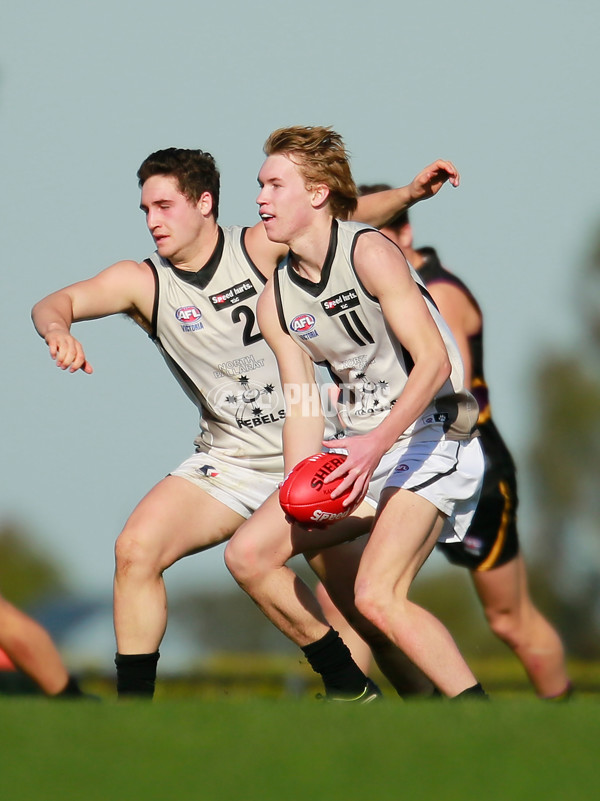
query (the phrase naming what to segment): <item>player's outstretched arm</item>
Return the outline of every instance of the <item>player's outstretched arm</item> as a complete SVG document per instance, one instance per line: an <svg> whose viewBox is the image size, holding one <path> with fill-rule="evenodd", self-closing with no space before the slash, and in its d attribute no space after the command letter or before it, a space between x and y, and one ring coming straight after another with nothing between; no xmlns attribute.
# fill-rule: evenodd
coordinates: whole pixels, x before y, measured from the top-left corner
<svg viewBox="0 0 600 801"><path fill-rule="evenodd" d="M448 182L456 188L460 182L460 175L453 163L449 161L438 159L418 173L416 177L406 186L365 195L358 198L358 205L352 219L368 223L376 227L381 227L398 214L418 202L432 197L437 194L444 184Z"/></svg>
<svg viewBox="0 0 600 801"><path fill-rule="evenodd" d="M151 271L147 265L125 260L115 264L90 279L73 284L47 296L34 305L31 313L34 326L39 334L47 343L50 355L59 368L73 373L79 370L89 374L94 371L86 358L82 345L71 333L71 327L74 322L99 318L113 314L139 312L139 316L147 320L151 319L151 311L154 294L154 283Z"/></svg>
<svg viewBox="0 0 600 801"><path fill-rule="evenodd" d="M50 295L38 302L32 309L32 319L37 332L45 341L48 346L50 355L60 369L74 372L80 369L90 375L93 371L93 367L87 361L84 350L80 342L70 333L71 325L74 321L72 297L68 288Z"/></svg>

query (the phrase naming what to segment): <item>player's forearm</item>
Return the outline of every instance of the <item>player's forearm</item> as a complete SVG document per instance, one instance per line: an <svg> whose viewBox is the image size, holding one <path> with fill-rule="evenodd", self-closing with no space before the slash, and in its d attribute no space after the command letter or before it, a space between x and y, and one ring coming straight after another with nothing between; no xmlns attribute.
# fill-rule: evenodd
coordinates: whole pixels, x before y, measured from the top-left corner
<svg viewBox="0 0 600 801"><path fill-rule="evenodd" d="M283 430L283 439L284 461L286 475L300 460L321 450L324 433L324 421L319 387L315 381L313 361L286 335L282 338L279 334L279 348L275 350L285 399L286 415Z"/></svg>
<svg viewBox="0 0 600 801"><path fill-rule="evenodd" d="M284 470L286 475L303 459L322 450L322 442L324 434L324 427L323 418L321 414L315 415L298 416L294 415L286 417L283 429Z"/></svg>
<svg viewBox="0 0 600 801"><path fill-rule="evenodd" d="M69 297L64 295L51 295L38 302L32 309L31 315L34 326L39 335L44 338L53 331L69 331L73 320L73 316L72 305Z"/></svg>
<svg viewBox="0 0 600 801"><path fill-rule="evenodd" d="M356 212L352 215L353 220L367 223L376 227L382 227L394 217L414 204L419 198L413 196L410 185L405 186L370 194L359 197Z"/></svg>

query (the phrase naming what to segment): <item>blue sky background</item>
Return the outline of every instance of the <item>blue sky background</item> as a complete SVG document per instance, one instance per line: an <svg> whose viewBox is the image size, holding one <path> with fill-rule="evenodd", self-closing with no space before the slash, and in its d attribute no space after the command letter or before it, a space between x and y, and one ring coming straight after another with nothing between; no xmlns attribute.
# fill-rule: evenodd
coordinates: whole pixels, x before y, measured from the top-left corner
<svg viewBox="0 0 600 801"><path fill-rule="evenodd" d="M154 249L139 208L136 168L150 151L167 146L199 147L214 153L222 172L221 223L253 224L262 145L270 130L288 124L331 124L342 133L351 152L356 182L406 183L423 166L439 156L456 162L463 181L412 212L417 244L437 245L444 262L470 284L486 312L487 369L496 417L520 465L525 548L535 521L525 458L537 417L531 382L538 364L553 353L573 349L582 337L577 300L579 279L600 219L598 176L600 9L597 1L507 0L503 3L375 0L366 4L338 0L270 3L107 0L98 4L60 0L48 5L31 2L5 4L0 21L0 224L3 258L0 293L2 339L0 413L2 445L1 519L21 521L41 551L62 563L68 580L77 591L111 594L114 540L133 506L152 485L191 452L198 417L142 331L122 318L80 324L76 331L95 370L94 376L64 374L53 366L28 317L37 299L125 257L141 260ZM231 582L218 551L194 557L170 570L169 588L204 587Z"/></svg>

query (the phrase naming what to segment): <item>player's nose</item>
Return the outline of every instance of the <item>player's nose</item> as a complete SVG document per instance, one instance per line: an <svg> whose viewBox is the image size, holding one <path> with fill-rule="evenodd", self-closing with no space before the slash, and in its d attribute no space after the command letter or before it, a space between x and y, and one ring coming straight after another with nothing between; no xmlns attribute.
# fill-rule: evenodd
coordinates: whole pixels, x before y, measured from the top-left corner
<svg viewBox="0 0 600 801"><path fill-rule="evenodd" d="M261 205L265 202L265 192L264 187L261 187L261 188L258 195L256 199L256 203L260 206Z"/></svg>

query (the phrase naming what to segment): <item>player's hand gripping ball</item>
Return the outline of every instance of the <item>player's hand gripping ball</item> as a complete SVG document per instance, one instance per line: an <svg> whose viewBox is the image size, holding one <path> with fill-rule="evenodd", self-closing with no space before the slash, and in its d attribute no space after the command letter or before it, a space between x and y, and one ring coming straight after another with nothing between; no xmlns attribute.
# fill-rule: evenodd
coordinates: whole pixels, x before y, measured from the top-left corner
<svg viewBox="0 0 600 801"><path fill-rule="evenodd" d="M324 479L342 464L347 458L345 454L321 452L306 458L297 464L288 475L280 487L279 494L280 504L288 516L304 526L323 527L343 519L352 513L360 503L361 498L354 504L343 506L343 502L349 495L352 488L332 500L331 493L343 481L342 477L325 485Z"/></svg>

